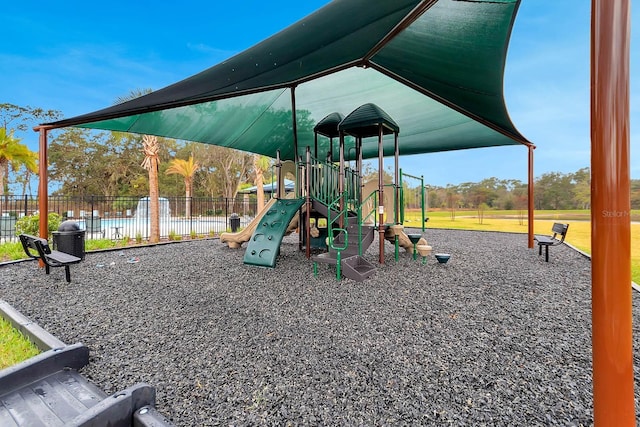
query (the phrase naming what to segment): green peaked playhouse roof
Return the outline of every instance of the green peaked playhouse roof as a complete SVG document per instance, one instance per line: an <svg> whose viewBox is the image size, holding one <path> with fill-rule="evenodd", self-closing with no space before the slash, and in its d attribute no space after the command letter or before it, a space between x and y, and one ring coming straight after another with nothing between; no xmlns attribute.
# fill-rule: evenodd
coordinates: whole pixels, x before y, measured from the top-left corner
<svg viewBox="0 0 640 427"><path fill-rule="evenodd" d="M316 12L249 49L205 71L139 98L94 112L49 124L55 127L75 126L156 135L229 147L274 157L279 149L282 159L293 159L314 144L313 128L322 119L334 111L344 115L364 104L374 103L393 117L400 129L399 147L401 155L514 144L531 144L517 130L508 116L503 97L503 77L508 41L520 0L377 0L373 8L370 0L335 0ZM384 155L393 154L393 138L385 138ZM377 157L377 148L363 149L363 158ZM329 141L321 140L318 149L328 151Z"/></svg>
<svg viewBox="0 0 640 427"><path fill-rule="evenodd" d="M400 129L396 122L384 111L379 107L372 103L368 103L359 107L352 112L338 125L338 129L353 136L365 138L368 137L378 136L379 132L379 126L382 124L383 134L399 133Z"/></svg>
<svg viewBox="0 0 640 427"><path fill-rule="evenodd" d="M344 118L342 114L337 112L333 112L328 115L318 122L314 128L314 132L327 137L330 138L339 136L338 126Z"/></svg>

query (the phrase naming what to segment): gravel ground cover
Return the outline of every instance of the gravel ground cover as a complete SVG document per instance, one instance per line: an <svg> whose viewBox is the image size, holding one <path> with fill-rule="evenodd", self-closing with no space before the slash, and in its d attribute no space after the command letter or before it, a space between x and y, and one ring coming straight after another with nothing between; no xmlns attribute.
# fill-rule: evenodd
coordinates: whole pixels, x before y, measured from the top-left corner
<svg viewBox="0 0 640 427"><path fill-rule="evenodd" d="M82 373L110 394L144 380L157 388L157 409L178 426L311 425L367 426L438 425L507 426L518 425L592 425L590 261L567 246L552 247L548 264L536 249L527 249L526 235L430 229L424 235L436 251L452 254L450 262L441 266L432 255L424 266L403 251L396 263L392 244L386 244L386 261L368 281L336 280L334 269L320 264L318 277L313 277L313 265L298 249L296 234L286 237L275 270L242 264L243 249L233 250L213 239L89 254L83 263L72 267L72 284L64 281L64 269L54 269L48 277L31 261L0 267L0 297L65 342L88 344L92 360ZM376 241L365 255L375 263L378 245ZM634 320L634 348L639 349L637 320ZM634 319L640 314L638 295L634 295Z"/></svg>

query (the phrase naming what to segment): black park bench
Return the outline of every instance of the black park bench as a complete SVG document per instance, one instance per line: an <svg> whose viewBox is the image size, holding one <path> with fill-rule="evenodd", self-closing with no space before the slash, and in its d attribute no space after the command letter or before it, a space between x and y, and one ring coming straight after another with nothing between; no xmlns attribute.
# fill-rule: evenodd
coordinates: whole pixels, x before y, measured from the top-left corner
<svg viewBox="0 0 640 427"><path fill-rule="evenodd" d="M19 237L25 252L29 257L41 260L45 265L46 274L50 274L50 268L55 267L65 267L65 277L67 282L70 282L70 271L69 266L80 262L81 258L66 253L51 249L46 239L26 234L21 234Z"/></svg>
<svg viewBox="0 0 640 427"><path fill-rule="evenodd" d="M549 247L562 244L564 241L568 230L569 224L558 223L554 223L552 229L553 235L549 236L545 235L535 235L534 239L538 242L539 250L539 255L543 254L542 253L542 247L545 246L545 261L548 262L549 260Z"/></svg>

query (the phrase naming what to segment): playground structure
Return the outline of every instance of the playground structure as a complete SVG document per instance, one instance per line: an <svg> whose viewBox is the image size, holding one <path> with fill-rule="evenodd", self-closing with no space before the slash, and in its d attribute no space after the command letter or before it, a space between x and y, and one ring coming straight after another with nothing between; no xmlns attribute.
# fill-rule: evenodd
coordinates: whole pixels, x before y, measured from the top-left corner
<svg viewBox="0 0 640 427"><path fill-rule="evenodd" d="M400 246L416 258L418 245L423 261L432 249L422 235L406 235L402 225L404 219L402 177L398 164L397 137L400 129L390 116L375 104L368 103L361 106L344 118L340 113L330 113L314 127L315 141L312 156L311 147L307 146L305 159L299 159L297 163L276 161L279 188L283 188L284 176L288 172L296 175L296 191L286 198L279 191L246 228L236 233L223 233L220 240L231 248L238 248L247 241L244 263L259 266L274 267L283 237L298 228L300 232L300 246L313 261L316 275L318 263L335 265L337 278L344 276L360 282L375 273L375 265L362 256L374 241L376 231L379 235L379 263L383 265L385 240L395 245L395 257L397 261ZM363 183L362 144L376 137L379 150L378 181ZM384 166L382 142L385 135L392 135L396 141L394 153L394 181L390 184L384 184L383 174ZM333 138L339 138L337 165L331 161L335 153L318 151L318 136L329 138L328 150L334 150ZM355 166L348 167L345 140L352 137L351 150ZM422 229L424 232L424 195L422 201ZM312 247L323 252L312 256ZM424 183L421 178L421 193L424 194Z"/></svg>

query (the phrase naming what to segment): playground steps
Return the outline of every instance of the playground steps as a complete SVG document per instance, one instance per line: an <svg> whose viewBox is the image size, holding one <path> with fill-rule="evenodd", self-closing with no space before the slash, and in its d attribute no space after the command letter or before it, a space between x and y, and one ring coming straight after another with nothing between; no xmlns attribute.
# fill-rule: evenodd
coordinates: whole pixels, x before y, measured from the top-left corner
<svg viewBox="0 0 640 427"><path fill-rule="evenodd" d="M336 254L334 253L327 252L316 255L311 256L312 261L325 264L332 265L337 265L337 261Z"/></svg>
<svg viewBox="0 0 640 427"><path fill-rule="evenodd" d="M344 276L358 282L363 281L375 273L376 269L375 265L365 259L362 256L356 255L342 259L342 272Z"/></svg>
<svg viewBox="0 0 640 427"><path fill-rule="evenodd" d="M357 218L349 219L349 222L346 227L348 244L347 248L342 251L343 258L360 254L358 238L358 231ZM375 226L363 225L361 227L361 239L362 253L365 253L372 243L373 243L375 235ZM333 239L338 246L343 246L344 238L344 234L340 233ZM329 252L333 251L331 248Z"/></svg>
<svg viewBox="0 0 640 427"><path fill-rule="evenodd" d="M376 269L375 265L368 261L364 257L357 255L353 255L341 258L341 271L344 276L355 281L359 282L363 281L375 273ZM337 265L337 254L328 252L318 255L312 256L312 261L330 265Z"/></svg>
<svg viewBox="0 0 640 427"><path fill-rule="evenodd" d="M359 225L357 214L348 211L347 224L344 225L348 235L348 247L342 251L343 258L345 256L358 255L360 252L357 238ZM361 241L362 243L362 252L365 252L373 242L375 233L374 234L375 228L373 225L361 225L362 231ZM323 216L328 217L329 213L329 209L326 205L316 200L312 200L312 208ZM344 235L340 233L334 237L335 243L339 246L343 246ZM334 211L331 211L331 216L335 218L338 214Z"/></svg>
<svg viewBox="0 0 640 427"><path fill-rule="evenodd" d="M51 349L18 364L0 371L0 426L44 426L48 427L63 426L111 426L115 427L136 426L174 426L155 410L155 389L147 384L141 383L109 396L76 371L89 363L89 349L83 345L78 343L60 348Z"/></svg>
<svg viewBox="0 0 640 427"><path fill-rule="evenodd" d="M376 270L376 266L368 261L363 257L359 255L358 229L357 218L349 218L346 228L347 232L347 247L341 251L341 271L344 276L358 282L362 281L371 276ZM374 240L375 234L375 226L363 225L361 229L362 254L367 250ZM338 251L330 247L328 252L313 256L312 261L332 265L337 265L337 257ZM344 234L340 232L334 239L335 244L339 247L343 246L344 238Z"/></svg>

